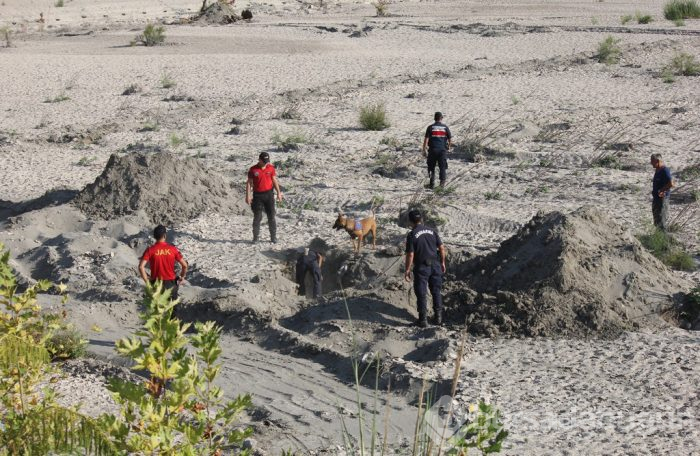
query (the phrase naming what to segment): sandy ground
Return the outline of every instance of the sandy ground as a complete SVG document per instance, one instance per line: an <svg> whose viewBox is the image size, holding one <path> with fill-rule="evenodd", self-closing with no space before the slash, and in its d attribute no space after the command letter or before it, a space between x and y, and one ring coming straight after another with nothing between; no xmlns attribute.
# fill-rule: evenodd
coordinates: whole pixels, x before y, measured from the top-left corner
<svg viewBox="0 0 700 456"><path fill-rule="evenodd" d="M62 8L49 1L4 0L0 5L0 24L12 28L12 47L0 49L0 171L2 175L0 240L12 250L17 271L27 279L67 280L73 294L71 316L91 340L92 355L119 364L112 343L137 327L140 284L134 269L152 228L141 213L111 221L89 219L67 201L100 175L111 154L157 147L176 155L194 157L229 180L241 196L246 171L261 151L269 151L280 168L286 202L278 214L280 244L249 244L251 216L211 212L172 227L172 238L194 267L183 293L190 317L211 316L225 325L223 384L227 393L253 392L256 411L249 417L257 432L257 449L274 454L287 447L307 454L326 449L333 453L341 442L341 415L356 434L356 399L349 368L353 356L381 351L392 366L393 393L381 393L380 408L388 398L392 413L389 439L398 446L411 438L416 411L414 399L424 377L440 386L451 379L460 327L419 331L407 326L416 315L409 287L400 281L400 258L395 253L407 230L396 225L396 216L409 200L429 198L418 146L435 110L443 111L458 144L484 135L493 153L474 163L457 154L450 159L449 178L454 190L436 208L446 222L440 230L452 256L471 255L492 251L540 210L568 211L592 204L636 234L651 222L649 153L663 153L674 173L696 163L700 151L698 77L681 77L667 85L658 74L678 51L700 57L700 21L688 20L682 28L662 18L663 2L395 2L388 17L377 18L367 2L243 2L255 14L253 21L226 25L171 25L198 10L199 1L66 1ZM464 405L484 397L498 405L511 432L505 454L695 454L700 452L699 333L670 328L626 333L615 340L519 339L469 339L457 399ZM336 290L318 304L295 296L290 269L296 251L318 235L340 252L351 247L346 233L331 230L338 206L360 215L378 198L379 249L362 255L360 265L340 255L325 277L347 281L352 325ZM84 377L74 376L65 389L96 390L80 396L94 414L111 407L94 369ZM360 106L383 102L392 126L383 132L367 132L357 126ZM166 22L166 45L150 48L128 45L148 20ZM606 66L593 59L598 43L610 34L621 40L621 64ZM671 207L672 217L680 217L694 183L678 176L681 188ZM406 167L405 178L387 178L374 172L386 157ZM699 224L694 217L678 235L693 253L697 252ZM306 138L295 151L278 151L273 137L295 134ZM620 17L638 11L654 15L653 23L620 25ZM623 169L591 166L592 160L617 155ZM362 402L372 402L371 382L361 387ZM698 282L697 273L676 273L680 279ZM121 95L133 83L141 89L136 95ZM560 133L544 134L554 124L567 126ZM228 134L237 118L239 134ZM157 124L157 131L143 131L146 124ZM351 263L350 275L336 269Z"/></svg>

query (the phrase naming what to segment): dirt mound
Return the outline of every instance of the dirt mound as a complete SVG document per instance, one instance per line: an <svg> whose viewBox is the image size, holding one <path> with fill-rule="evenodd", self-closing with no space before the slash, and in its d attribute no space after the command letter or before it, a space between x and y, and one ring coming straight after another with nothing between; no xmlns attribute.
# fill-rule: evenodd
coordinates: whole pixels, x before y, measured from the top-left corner
<svg viewBox="0 0 700 456"><path fill-rule="evenodd" d="M612 336L623 330L641 326L665 326L660 314L674 305L690 284L676 277L659 261L644 249L631 233L598 210L590 207L583 207L569 214L557 212L537 215L515 235L503 243L497 252L467 262L458 267L457 278L465 281L472 289L453 289L447 300L451 306L457 306L473 332L483 334L510 334L532 336Z"/></svg>
<svg viewBox="0 0 700 456"><path fill-rule="evenodd" d="M195 21L211 24L226 24L233 23L242 19L234 10L233 5L219 1L215 1L208 6L196 16L194 18Z"/></svg>
<svg viewBox="0 0 700 456"><path fill-rule="evenodd" d="M78 195L74 201L78 208L91 217L109 219L141 211L145 212L152 223L170 224L187 221L205 212L216 211L223 213L243 213L246 209L242 192L235 192L224 177L203 167L196 158L179 158L167 153L138 153L122 156L112 155L102 173L93 183L86 186Z"/></svg>

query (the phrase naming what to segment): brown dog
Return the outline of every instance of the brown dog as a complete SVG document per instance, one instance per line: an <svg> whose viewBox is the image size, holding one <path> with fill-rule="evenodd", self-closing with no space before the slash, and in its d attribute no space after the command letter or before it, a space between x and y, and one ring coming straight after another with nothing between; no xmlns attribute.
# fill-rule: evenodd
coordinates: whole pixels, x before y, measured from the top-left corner
<svg viewBox="0 0 700 456"><path fill-rule="evenodd" d="M359 254L361 246L364 242L364 238L370 233L372 234L372 244L373 248L376 248L376 222L373 212L370 217L356 221L356 219L347 217L344 213L340 212L333 226L335 230L345 229L351 237L351 241L353 245L353 250Z"/></svg>

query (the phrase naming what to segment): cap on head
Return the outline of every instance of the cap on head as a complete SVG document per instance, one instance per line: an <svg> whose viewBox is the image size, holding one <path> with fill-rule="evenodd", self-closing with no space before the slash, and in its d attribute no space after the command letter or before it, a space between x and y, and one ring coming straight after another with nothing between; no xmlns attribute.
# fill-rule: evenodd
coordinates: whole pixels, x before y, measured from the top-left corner
<svg viewBox="0 0 700 456"><path fill-rule="evenodd" d="M270 157L268 152L263 152L259 155L259 159L265 163L269 163L270 161Z"/></svg>
<svg viewBox="0 0 700 456"><path fill-rule="evenodd" d="M436 121L440 121L443 117L442 113L440 112L435 112L434 116L434 120Z"/></svg>
<svg viewBox="0 0 700 456"><path fill-rule="evenodd" d="M422 216L419 210L417 209L413 209L409 211L408 216L410 222L413 223L418 223L422 220Z"/></svg>
<svg viewBox="0 0 700 456"><path fill-rule="evenodd" d="M162 225L158 225L153 231L153 235L156 240L159 240L165 238L167 232L166 227Z"/></svg>

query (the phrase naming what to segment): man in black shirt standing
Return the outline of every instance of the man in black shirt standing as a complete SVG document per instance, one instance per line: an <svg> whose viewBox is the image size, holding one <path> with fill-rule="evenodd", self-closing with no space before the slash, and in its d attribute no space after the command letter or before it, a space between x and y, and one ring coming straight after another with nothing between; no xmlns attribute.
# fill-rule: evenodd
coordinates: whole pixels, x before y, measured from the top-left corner
<svg viewBox="0 0 700 456"><path fill-rule="evenodd" d="M436 230L422 224L421 212L413 208L408 215L412 230L407 236L406 247L405 280L410 283L411 277L411 269L413 265L413 275L414 289L417 299L419 318L416 324L422 328L427 327L427 292L429 288L433 299L434 321L436 325L442 325L442 303L441 288L444 274L446 270L445 255L445 248Z"/></svg>
<svg viewBox="0 0 700 456"><path fill-rule="evenodd" d="M439 167L439 172L440 186L444 186L446 180L447 160L447 154L450 150L451 144L451 133L448 127L442 123L443 114L437 111L434 115L435 122L427 127L422 147L422 154L427 157L427 163L430 180L429 188L434 188L435 169L436 163Z"/></svg>

